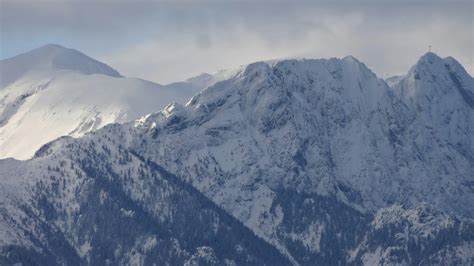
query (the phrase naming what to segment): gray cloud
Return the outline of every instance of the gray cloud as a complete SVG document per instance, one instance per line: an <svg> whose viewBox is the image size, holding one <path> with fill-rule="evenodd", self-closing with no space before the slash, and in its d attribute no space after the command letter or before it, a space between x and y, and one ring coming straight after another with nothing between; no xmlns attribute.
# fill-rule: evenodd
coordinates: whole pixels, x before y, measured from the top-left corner
<svg viewBox="0 0 474 266"><path fill-rule="evenodd" d="M234 1L230 2L202 1L159 2L155 1L27 1L2 2L2 56L15 54L20 49L27 50L46 42L58 42L85 52L110 64L128 76L134 76L166 83L204 72L233 67L255 61L283 57L340 57L351 54L362 60L381 76L404 73L426 50L430 43L441 56L454 56L472 73L474 72L473 57L474 38L473 1L276 1Z"/></svg>

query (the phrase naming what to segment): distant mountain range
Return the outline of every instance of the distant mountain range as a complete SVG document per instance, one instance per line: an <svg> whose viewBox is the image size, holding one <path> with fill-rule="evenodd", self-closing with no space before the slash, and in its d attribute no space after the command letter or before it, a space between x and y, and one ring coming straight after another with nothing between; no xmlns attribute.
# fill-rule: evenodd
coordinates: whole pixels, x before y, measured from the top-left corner
<svg viewBox="0 0 474 266"><path fill-rule="evenodd" d="M204 88L184 105L174 101L163 109L127 123L104 125L115 118L78 132L91 132L79 138L62 137L42 146L31 160L21 161L10 159L0 160L0 264L41 264L188 265L474 265L474 80L455 59L427 52L405 75L383 81L355 57L259 62L215 76L202 75L195 88ZM75 66L74 75L68 71L54 79L58 91L67 87L68 92L54 99L70 98L74 91L88 86L74 86L86 79L127 80L104 65ZM83 101L85 106L111 101L113 93L124 82L111 83L101 97L98 88L88 90ZM12 107L4 108L12 119L22 113L26 119L31 115L19 112L31 97L8 96L1 99L20 99L20 108ZM0 91L12 95L19 86L15 80ZM44 113L52 116L56 106L44 103ZM121 98L135 113L131 98ZM31 131L43 131L34 124L25 125ZM157 85L157 98L163 86ZM154 96L148 96L146 101L153 102ZM135 87L123 85L124 91ZM79 76L75 82L69 75Z"/></svg>

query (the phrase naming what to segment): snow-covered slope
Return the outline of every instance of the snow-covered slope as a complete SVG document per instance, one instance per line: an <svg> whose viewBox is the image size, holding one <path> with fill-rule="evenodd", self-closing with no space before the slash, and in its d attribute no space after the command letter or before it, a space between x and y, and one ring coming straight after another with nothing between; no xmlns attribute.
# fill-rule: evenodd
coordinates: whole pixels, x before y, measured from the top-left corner
<svg viewBox="0 0 474 266"><path fill-rule="evenodd" d="M39 147L46 143L64 135L77 137L110 123L130 121L146 114L162 108L171 101L184 102L202 88L185 84L179 87L165 86L134 78L124 78L116 71L104 64L92 59L77 51L56 45L48 45L29 52L0 62L2 82L5 86L0 87L0 158L13 157L20 159L29 159Z"/></svg>
<svg viewBox="0 0 474 266"><path fill-rule="evenodd" d="M54 192L57 197L42 197L26 200L32 213L49 210L50 198L61 202L53 202L54 210L74 210L71 203L63 207L65 198L75 203L84 194L71 192L85 171L91 184L105 178L107 191L124 191L129 199L140 204L123 206L125 214L145 208L156 214L166 213L167 207L178 210L189 202L177 206L161 191L162 175L167 173L201 193L277 249L295 265L386 264L416 265L449 264L469 265L474 263L474 211L472 127L473 109L471 105L472 79L454 59L443 59L428 53L394 86L390 87L362 63L354 58L311 60L285 60L250 64L236 75L216 83L193 97L185 106L173 102L159 112L147 115L131 123L110 125L79 139L63 138L42 147L33 160L25 162L10 160L0 161L7 170L0 172L3 187L14 187L8 191L20 191L2 197L4 220L0 221L1 230L8 233L8 243L2 245L2 256L9 259L8 247L14 246L17 254L25 254L24 247L29 239L21 234L33 232L41 240L42 231L33 231L39 226L23 227L22 217L32 217L27 212L13 207L30 193L24 187L35 187L39 196ZM76 224L69 225L61 217L80 217L80 211L71 216L33 216L55 226L59 236L64 237L82 259L97 262L100 234L94 243L75 239ZM199 253L211 258L212 252L198 244ZM216 257L225 258L222 254L228 246L218 251L212 246ZM97 227L93 218L82 226ZM442 112L449 112L449 119L438 119ZM193 207L180 210L196 215ZM69 158L65 163L58 162L58 158ZM138 252L145 257L154 257L148 253ZM153 169L158 167L160 171L153 176ZM123 258L118 246L114 251ZM137 251L145 249L138 245Z"/></svg>

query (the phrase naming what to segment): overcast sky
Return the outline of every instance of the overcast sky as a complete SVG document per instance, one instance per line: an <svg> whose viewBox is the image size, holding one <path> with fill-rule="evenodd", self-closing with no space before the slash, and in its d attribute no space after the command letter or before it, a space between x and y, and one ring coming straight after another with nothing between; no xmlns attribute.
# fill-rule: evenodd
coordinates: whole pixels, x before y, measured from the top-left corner
<svg viewBox="0 0 474 266"><path fill-rule="evenodd" d="M235 67L255 61L288 57L326 58L352 55L365 63L381 77L402 74L432 45L433 51L443 57L452 55L463 64L470 74L474 73L474 0L418 1L254 1L176 1L164 2L136 0L132 1L94 0L22 0L10 1L0 0L1 24L0 47L2 59L27 51L48 43L54 43L79 50L110 65L126 76L132 76L163 83L182 80L200 73Z"/></svg>

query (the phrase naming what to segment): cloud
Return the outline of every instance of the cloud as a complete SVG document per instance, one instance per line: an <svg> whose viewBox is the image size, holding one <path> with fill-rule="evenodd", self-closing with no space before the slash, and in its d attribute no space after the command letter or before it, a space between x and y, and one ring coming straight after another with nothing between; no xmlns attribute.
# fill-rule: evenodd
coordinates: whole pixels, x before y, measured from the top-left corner
<svg viewBox="0 0 474 266"><path fill-rule="evenodd" d="M38 46L42 42L58 42L78 49L104 61L118 69L124 75L138 77L165 83L186 78L204 72L210 72L225 68L230 68L260 60L287 57L341 57L351 54L368 64L380 76L404 73L427 50L428 44L442 56L454 56L473 74L473 49L474 43L472 1L283 1L234 1L230 2L202 1L159 2L153 1L72 1L14 2L2 9L2 35L2 44L6 53L13 53L15 49L26 48L24 43Z"/></svg>

